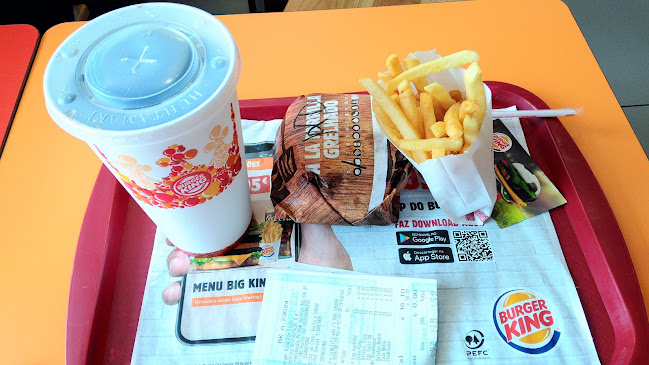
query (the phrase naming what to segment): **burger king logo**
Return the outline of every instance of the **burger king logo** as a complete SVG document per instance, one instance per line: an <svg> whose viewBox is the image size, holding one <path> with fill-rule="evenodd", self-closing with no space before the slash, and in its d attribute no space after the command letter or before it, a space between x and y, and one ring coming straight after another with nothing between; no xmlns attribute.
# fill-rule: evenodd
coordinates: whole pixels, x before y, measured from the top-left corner
<svg viewBox="0 0 649 365"><path fill-rule="evenodd" d="M509 150L512 146L512 142L511 138L507 135L502 133L496 132L495 132L493 136L493 148L495 152L505 152Z"/></svg>
<svg viewBox="0 0 649 365"><path fill-rule="evenodd" d="M559 340L558 319L557 313L547 300L527 291L519 290L512 290L503 294L497 299L493 309L493 321L499 335L508 345L517 350L529 354L542 354L554 348Z"/></svg>
<svg viewBox="0 0 649 365"><path fill-rule="evenodd" d="M180 178L173 183L172 189L175 193L181 196L193 196L202 193L210 185L212 177L210 173L203 171L199 171L187 175Z"/></svg>
<svg viewBox="0 0 649 365"><path fill-rule="evenodd" d="M275 251L273 246L269 244L270 245L264 245L262 248L262 255L265 257L271 257L274 253Z"/></svg>

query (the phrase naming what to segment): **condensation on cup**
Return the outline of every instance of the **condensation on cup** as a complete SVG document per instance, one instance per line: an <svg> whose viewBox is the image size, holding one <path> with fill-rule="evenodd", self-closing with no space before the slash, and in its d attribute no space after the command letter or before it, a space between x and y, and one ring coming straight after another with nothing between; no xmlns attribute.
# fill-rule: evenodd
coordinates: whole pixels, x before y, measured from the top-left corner
<svg viewBox="0 0 649 365"><path fill-rule="evenodd" d="M170 3L147 3L122 8L105 14L87 23L68 37L54 53L47 66L44 78L44 87L46 106L53 120L68 133L86 142L164 234L179 248L191 254L224 253L245 234L251 219L251 207L236 87L240 76L240 55L232 36L223 24L207 12L189 6Z"/></svg>

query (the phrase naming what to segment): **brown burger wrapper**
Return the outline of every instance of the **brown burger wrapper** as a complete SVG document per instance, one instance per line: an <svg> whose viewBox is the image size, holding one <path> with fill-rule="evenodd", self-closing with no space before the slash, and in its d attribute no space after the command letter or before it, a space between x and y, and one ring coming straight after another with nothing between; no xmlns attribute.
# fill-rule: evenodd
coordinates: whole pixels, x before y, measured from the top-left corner
<svg viewBox="0 0 649 365"><path fill-rule="evenodd" d="M277 134L272 178L271 199L275 208L275 218L288 218L296 222L335 225L386 225L396 223L399 213L399 194L406 184L412 171L412 165L380 132L377 126L375 133L370 96L366 94L311 94L298 97L288 109Z"/></svg>

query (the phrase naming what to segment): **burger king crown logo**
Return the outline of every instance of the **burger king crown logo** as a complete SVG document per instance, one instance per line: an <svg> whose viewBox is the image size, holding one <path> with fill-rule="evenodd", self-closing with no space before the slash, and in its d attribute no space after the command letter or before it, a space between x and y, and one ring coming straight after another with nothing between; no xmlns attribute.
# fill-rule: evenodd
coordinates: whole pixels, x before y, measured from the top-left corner
<svg viewBox="0 0 649 365"><path fill-rule="evenodd" d="M497 132L495 132L493 136L493 148L495 152L505 152L509 150L512 146L512 142L509 136L503 133Z"/></svg>
<svg viewBox="0 0 649 365"><path fill-rule="evenodd" d="M149 205L165 209L184 208L191 207L207 202L227 189L232 183L242 168L234 108L231 103L230 108L231 130L228 126L222 127L220 123L213 127L209 135L209 140L203 149L203 157L210 159L205 163L193 163L193 159L199 155L198 149L180 144L173 144L160 151L160 158L154 163L164 170L164 175L157 179L148 175L153 171L153 166L141 163L132 156L120 155L112 162L98 147L94 146L106 163L124 183L134 197Z"/></svg>
<svg viewBox="0 0 649 365"><path fill-rule="evenodd" d="M499 335L509 346L519 351L529 354L543 354L556 346L560 337L560 333L558 329L558 314L547 300L527 291L519 290L512 290L503 294L497 299L493 309L493 321Z"/></svg>

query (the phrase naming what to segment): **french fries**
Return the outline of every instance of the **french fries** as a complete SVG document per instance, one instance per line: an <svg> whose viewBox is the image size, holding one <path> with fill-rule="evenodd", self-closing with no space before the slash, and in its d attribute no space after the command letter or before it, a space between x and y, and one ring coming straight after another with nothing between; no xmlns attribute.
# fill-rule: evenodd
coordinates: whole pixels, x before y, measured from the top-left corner
<svg viewBox="0 0 649 365"><path fill-rule="evenodd" d="M425 87L425 91L429 93L437 99L443 109L446 110L452 106L456 102L450 95L442 85L438 83L431 83Z"/></svg>
<svg viewBox="0 0 649 365"><path fill-rule="evenodd" d="M396 54L393 54L388 57L386 61L386 65L388 69L388 71L392 76L393 78L398 75L402 73L402 67Z"/></svg>
<svg viewBox="0 0 649 365"><path fill-rule="evenodd" d="M384 82L384 83L389 81L392 79L392 75L388 72L379 72L378 75L379 79Z"/></svg>
<svg viewBox="0 0 649 365"><path fill-rule="evenodd" d="M388 116L395 125L404 138L411 138L420 139L421 136L416 129L409 122L402 110L388 93L378 83L368 78L359 80L361 83L372 97Z"/></svg>
<svg viewBox="0 0 649 365"><path fill-rule="evenodd" d="M408 88L399 94L401 108L406 116L411 125L418 131L420 136L424 136L424 126L421 114L418 108L417 101L412 90L408 86Z"/></svg>
<svg viewBox="0 0 649 365"><path fill-rule="evenodd" d="M412 126L402 110L391 96L386 91L386 90L373 80L368 78L360 79L360 82L393 123L403 138L412 139L421 139L422 135L419 133L418 129ZM421 163L429 158L428 154L423 151L412 151L412 157L417 163Z"/></svg>
<svg viewBox="0 0 649 365"><path fill-rule="evenodd" d="M402 72L397 75L393 74L394 78L387 83L385 89L389 94L394 92L402 81L406 80L410 82L420 77L424 77L430 74L478 61L479 57L475 51L465 50L428 62L419 65ZM391 61L394 62L395 57L391 56Z"/></svg>
<svg viewBox="0 0 649 365"><path fill-rule="evenodd" d="M445 122L441 121L437 122L430 127L434 137L439 138L447 136L446 131L446 127Z"/></svg>
<svg viewBox="0 0 649 365"><path fill-rule="evenodd" d="M468 99L477 101L478 105L477 109L474 113L466 115L463 122L463 126L465 131L464 135L465 143L470 145L476 139L486 112L486 103L484 89L482 81L482 72L477 62L474 62L468 67L464 77L465 81L466 91Z"/></svg>
<svg viewBox="0 0 649 365"><path fill-rule="evenodd" d="M381 129L388 139L403 152L419 164L427 160L462 153L468 150L477 137L487 109L481 68L478 63L479 56L475 51L465 50L428 62L420 64L418 60L409 58L403 60L403 66L395 53L386 59L387 72L378 72L382 85L368 78L359 80L372 97L372 108ZM463 80L466 91L464 95L457 89L447 90L437 82L429 83L427 76L451 68L460 67L468 64Z"/></svg>
<svg viewBox="0 0 649 365"><path fill-rule="evenodd" d="M413 151L429 151L435 148L443 148L446 150L455 152L460 151L463 145L463 140L447 137L441 138L417 139L403 139L399 141L399 146L401 149Z"/></svg>
<svg viewBox="0 0 649 365"><path fill-rule="evenodd" d="M432 127L437 121L435 111L434 103L432 95L426 92L423 92L419 94L420 96L420 109L421 115L423 119L424 131L424 137L427 138L435 137L433 132Z"/></svg>
<svg viewBox="0 0 649 365"><path fill-rule="evenodd" d="M454 100L457 102L460 102L464 100L464 99L460 91L456 89L449 91L449 96Z"/></svg>
<svg viewBox="0 0 649 365"><path fill-rule="evenodd" d="M443 157L446 155L446 149L443 147L433 147L431 150L431 158L433 159Z"/></svg>
<svg viewBox="0 0 649 365"><path fill-rule="evenodd" d="M475 113L478 109L479 105L478 101L474 100L463 100L459 112L459 119L463 122L467 114L471 114Z"/></svg>
<svg viewBox="0 0 649 365"><path fill-rule="evenodd" d="M446 134L450 137L455 139L459 139L463 137L464 129L462 124L459 118L459 111L461 106L461 102L455 102L446 112L444 119L446 130Z"/></svg>
<svg viewBox="0 0 649 365"><path fill-rule="evenodd" d="M421 76L414 79L412 81L418 92L418 94L424 92L424 88L428 83L425 77ZM411 58L409 58L404 60L404 65L407 69L411 69L416 66L420 65L420 63L417 59Z"/></svg>
<svg viewBox="0 0 649 365"><path fill-rule="evenodd" d="M383 133L391 140L399 140L403 138L401 134L396 127L387 114L383 110L380 106L375 103L373 103L372 107L373 111L377 118L377 121Z"/></svg>
<svg viewBox="0 0 649 365"><path fill-rule="evenodd" d="M281 224L271 220L267 220L261 229L262 233L262 238L261 243L271 243L276 241L280 239L282 232L283 228L282 228Z"/></svg>

